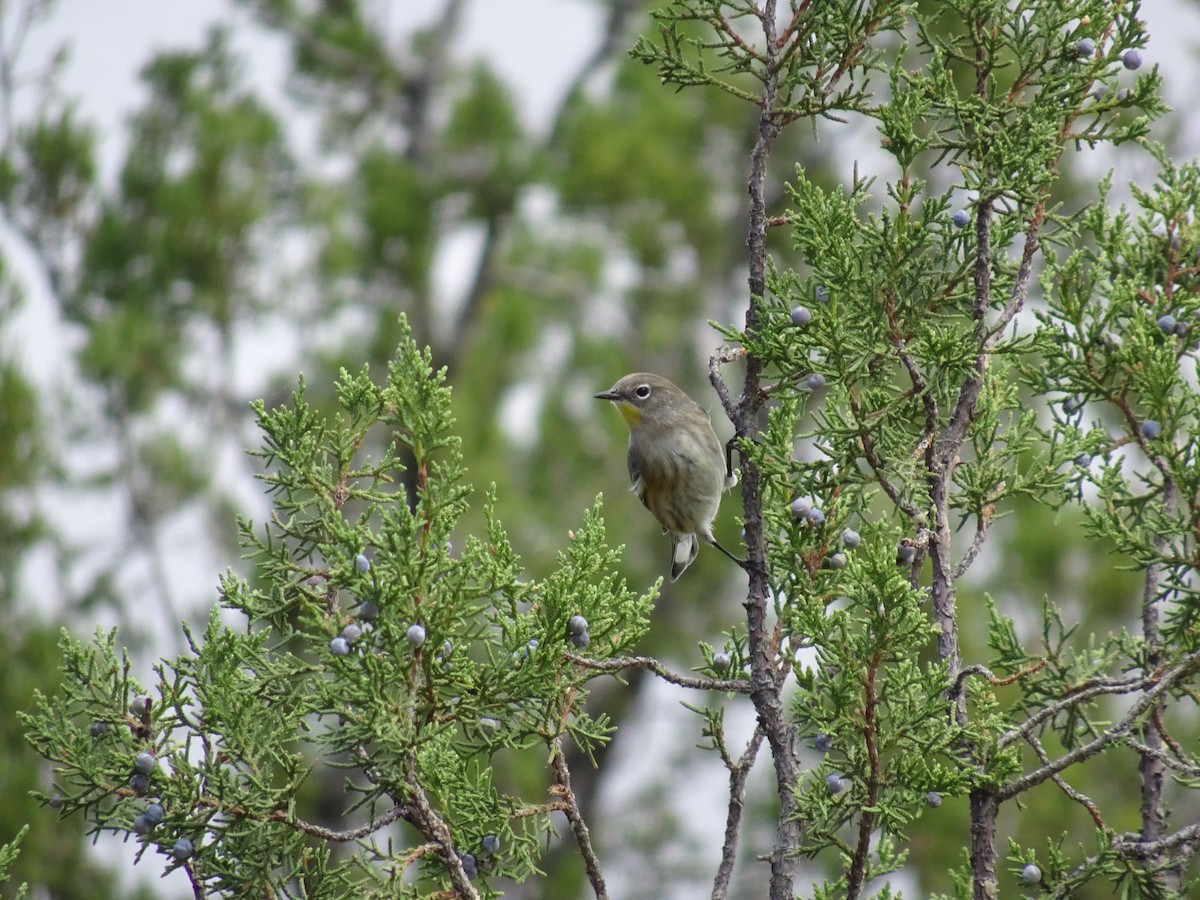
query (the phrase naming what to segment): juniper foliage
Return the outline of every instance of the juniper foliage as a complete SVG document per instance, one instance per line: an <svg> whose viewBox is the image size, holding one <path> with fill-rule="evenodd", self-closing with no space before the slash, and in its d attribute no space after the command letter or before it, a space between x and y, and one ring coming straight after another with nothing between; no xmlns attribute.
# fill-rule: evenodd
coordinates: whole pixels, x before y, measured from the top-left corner
<svg viewBox="0 0 1200 900"><path fill-rule="evenodd" d="M577 817L562 757L565 739L589 751L607 741L612 726L584 710L588 682L600 674L572 659L567 622L573 614L588 618L592 652L606 658L627 652L646 631L653 592L637 594L614 572L619 553L606 543L599 501L565 540L558 570L539 582L522 582L520 563L494 513L495 496L483 496L488 528L456 551L448 539L471 498L449 409L449 388L406 332L382 386L365 371L341 374L337 411L327 416L306 402L303 381L286 407L253 407L263 434L263 483L275 502L267 523L241 522L242 544L257 573L253 582L229 573L220 580L221 601L203 634L188 634L189 652L156 664L157 683L138 684L113 631L85 643L64 631L61 644L66 677L59 697L40 697L25 721L32 744L54 764L64 814L82 813L94 830L124 834L171 867L184 868L199 894L311 897L422 896L441 887L465 896L497 896L492 882L534 874L553 811ZM540 753L558 774L523 797L504 793L493 784L493 759L511 752ZM316 780L336 775L344 785L344 807L329 825L299 819L295 810ZM163 805L166 818L142 837L130 834L150 800ZM134 756L153 752L157 762L145 790L132 783ZM360 632L342 657L329 647L350 625ZM186 836L197 848L188 860L174 860L171 849ZM410 639L412 625L424 628L424 642ZM95 722L109 726L94 737Z"/></svg>

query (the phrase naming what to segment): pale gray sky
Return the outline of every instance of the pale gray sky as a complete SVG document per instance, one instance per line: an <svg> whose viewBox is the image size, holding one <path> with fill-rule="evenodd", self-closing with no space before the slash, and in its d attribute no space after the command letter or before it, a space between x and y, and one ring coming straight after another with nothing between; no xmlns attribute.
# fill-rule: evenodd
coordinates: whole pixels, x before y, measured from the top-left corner
<svg viewBox="0 0 1200 900"><path fill-rule="evenodd" d="M34 56L65 40L72 48L63 84L66 95L78 97L83 115L96 123L103 138L103 170L111 174L123 147L123 120L144 99L136 78L139 69L156 49L196 47L211 24L231 21L248 27L235 28L235 42L250 53L253 80L276 102L282 103L287 61L283 45L250 25L249 17L228 0L62 0L49 28L38 31L30 43ZM459 48L465 56L486 56L521 96L521 109L529 126L544 126L570 76L592 46L601 20L601 5L587 0L477 0L467 5ZM1200 4L1192 0L1152 0L1143 4L1142 12L1151 32L1151 44L1143 55L1146 67L1159 63L1166 75L1165 98L1178 110L1194 103L1194 85L1200 83ZM380 11L381 19L398 33L432 19L445 0L367 0ZM1172 124L1182 130L1181 148L1189 155L1200 153L1200 116L1178 116Z"/></svg>

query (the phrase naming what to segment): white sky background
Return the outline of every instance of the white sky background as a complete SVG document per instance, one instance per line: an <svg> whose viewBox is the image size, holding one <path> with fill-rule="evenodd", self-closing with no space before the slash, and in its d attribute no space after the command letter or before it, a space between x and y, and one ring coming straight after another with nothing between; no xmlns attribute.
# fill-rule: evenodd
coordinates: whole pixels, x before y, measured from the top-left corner
<svg viewBox="0 0 1200 900"><path fill-rule="evenodd" d="M246 25L234 33L236 46L253 49L251 77L271 95L281 97L288 61L281 43L264 36L251 22L247 14L227 0L63 0L51 27L32 45L40 50L67 39L73 55L64 80L65 93L82 98L82 108L104 136L106 161L111 166L124 139L121 133L126 117L145 97L137 81L138 70L156 50L198 47L207 28L220 22ZM527 124L540 125L545 121L579 62L594 44L602 10L590 0L477 0L466 5L463 30L455 45L458 58L487 57L520 94ZM428 22L441 8L444 0L367 0L368 4L381 10L381 19L398 34Z"/></svg>
<svg viewBox="0 0 1200 900"><path fill-rule="evenodd" d="M68 39L73 52L64 83L67 94L82 98L82 108L105 136L108 164L115 158L124 119L142 99L136 73L152 53L161 49L197 46L206 28L220 21L248 23L248 17L226 0L62 0L52 26L31 43L35 49ZM520 93L528 124L541 124L556 104L566 79L592 44L600 14L599 4L584 0L477 0L469 4L459 47L465 56L485 55ZM1168 73L1166 97L1178 110L1194 100L1194 85L1200 82L1197 54L1200 49L1200 5L1186 0L1149 0L1141 8L1152 38L1144 57L1146 66L1160 64ZM399 31L427 21L441 8L443 0L373 0L390 26ZM286 74L286 59L279 43L259 38L250 43L242 32L243 46L254 46L254 79L277 90ZM1192 119L1188 145L1194 152L1200 137L1200 124Z"/></svg>
<svg viewBox="0 0 1200 900"><path fill-rule="evenodd" d="M35 31L28 46L31 59L43 58L65 40L72 51L61 84L65 96L79 99L79 111L101 134L102 172L113 177L124 146L127 118L146 99L137 73L153 53L167 49L191 49L200 45L209 26L234 22L234 47L250 51L249 77L273 103L285 104L286 54L282 44L252 27L248 16L226 0L62 0L48 27ZM463 33L456 47L457 59L486 56L518 94L527 126L543 128L582 58L593 49L602 13L599 4L585 0L475 0L467 5ZM1141 11L1150 26L1151 43L1143 55L1146 68L1158 63L1166 73L1165 98L1179 111L1194 104L1195 85L1200 84L1200 5L1184 0L1148 0ZM31 302L27 304L15 331L24 338L25 360L34 378L44 384L62 376L62 366L69 353L49 303L39 302L36 282ZM397 34L429 20L442 6L444 0L373 0ZM612 784L605 806L635 803L645 774L633 766L629 777ZM1184 154L1200 153L1200 116L1174 115ZM719 841L724 815L709 816L708 791L696 791L695 796L704 799L704 811L685 803L684 821L701 823L711 817L713 829L701 839ZM202 558L184 577L193 584L214 585L219 567ZM174 895L191 895L185 877L178 875L158 884ZM159 863L149 858L134 875L158 881ZM109 859L133 855L130 848L105 848ZM678 698L657 692L655 702L673 705ZM1117 180L1150 173L1120 172ZM1096 158L1097 173L1108 165ZM679 722L675 708L668 720Z"/></svg>

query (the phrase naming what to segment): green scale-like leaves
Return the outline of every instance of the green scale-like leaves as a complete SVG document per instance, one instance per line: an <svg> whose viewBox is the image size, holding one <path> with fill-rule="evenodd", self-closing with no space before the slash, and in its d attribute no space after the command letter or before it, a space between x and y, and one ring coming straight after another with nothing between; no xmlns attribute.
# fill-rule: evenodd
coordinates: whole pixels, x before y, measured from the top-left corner
<svg viewBox="0 0 1200 900"><path fill-rule="evenodd" d="M458 553L449 541L470 497L449 410L450 392L403 326L405 336L383 385L344 372L336 390L340 411L328 417L308 404L302 384L287 408L254 407L265 436L263 479L276 507L264 528L242 522L243 544L259 570L253 583L230 573L221 580L222 606L247 616L249 628L234 628L216 608L202 637L188 635L190 652L158 665L147 718L125 713L133 697L143 695L110 633L86 645L64 636L67 678L60 698L41 698L25 721L34 745L56 764L65 810L86 813L94 829L126 832L146 804L129 785L135 753L150 749L157 761L147 796L163 804L167 818L143 840L167 854L182 835L198 848L188 865L196 882L236 895L278 892L288 896L344 896L351 885L389 897L418 857L422 884L446 884L446 853L480 853L482 837L496 834L503 850L484 871L520 879L534 870L554 796L513 797L497 786L491 755L540 746L542 755L566 734L588 753L608 739L612 725L582 712L590 672L568 658L567 619L581 613L590 621L591 654L604 657L629 649L644 632L653 594L635 595L615 573L617 552L607 547L598 504L573 534L555 572L543 582L521 582L519 564L486 497L486 534L469 536ZM305 823L297 811L311 786L339 771L345 780L345 813L329 824ZM330 644L349 625L348 654L334 654ZM356 842L360 852L344 858L333 847ZM109 723L99 737L89 736L92 720ZM412 625L423 628L424 642L413 642ZM385 824L399 820L414 826L398 831Z"/></svg>

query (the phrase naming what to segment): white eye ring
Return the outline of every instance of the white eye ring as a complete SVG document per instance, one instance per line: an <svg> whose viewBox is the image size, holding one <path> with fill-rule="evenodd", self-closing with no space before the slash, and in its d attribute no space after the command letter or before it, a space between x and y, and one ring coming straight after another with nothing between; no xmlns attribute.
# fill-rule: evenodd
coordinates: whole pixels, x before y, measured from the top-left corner
<svg viewBox="0 0 1200 900"><path fill-rule="evenodd" d="M639 399L643 400L648 399L651 394L651 387L647 384L641 384L635 390L635 396Z"/></svg>

